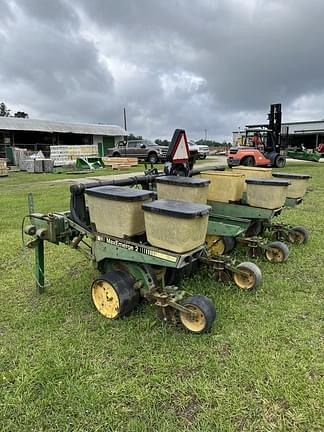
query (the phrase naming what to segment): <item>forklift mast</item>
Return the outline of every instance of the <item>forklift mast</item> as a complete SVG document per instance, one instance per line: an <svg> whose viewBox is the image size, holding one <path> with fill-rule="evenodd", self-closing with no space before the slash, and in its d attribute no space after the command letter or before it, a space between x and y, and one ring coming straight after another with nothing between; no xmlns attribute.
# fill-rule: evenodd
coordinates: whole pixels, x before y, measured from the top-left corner
<svg viewBox="0 0 324 432"><path fill-rule="evenodd" d="M268 128L272 131L270 140L273 140L272 144L273 150L275 150L278 154L282 148L281 143L281 135L282 117L281 104L271 104L270 107L270 112L268 115L269 124ZM268 136L270 135L269 133Z"/></svg>

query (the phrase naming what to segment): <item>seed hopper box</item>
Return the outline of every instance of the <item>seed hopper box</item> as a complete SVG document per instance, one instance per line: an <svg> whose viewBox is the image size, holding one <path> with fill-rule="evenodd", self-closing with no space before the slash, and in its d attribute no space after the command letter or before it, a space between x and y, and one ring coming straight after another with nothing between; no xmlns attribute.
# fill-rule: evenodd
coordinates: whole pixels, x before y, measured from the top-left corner
<svg viewBox="0 0 324 432"><path fill-rule="evenodd" d="M288 187L290 184L290 182L281 180L253 180L247 179L245 181L247 185L247 202L249 206L258 207L269 209L275 209L280 208L284 205L287 195Z"/></svg>
<svg viewBox="0 0 324 432"><path fill-rule="evenodd" d="M245 176L242 174L230 172L213 172L209 171L201 174L201 178L209 180L210 182L208 193L208 201L231 202L239 201L241 199L244 189L244 182Z"/></svg>
<svg viewBox="0 0 324 432"><path fill-rule="evenodd" d="M91 222L95 224L97 233L98 232L122 238L134 236L145 232L144 213L142 207L143 202L148 202L152 200L153 192L143 190L124 187L112 186L101 186L96 188L86 189L87 199Z"/></svg>
<svg viewBox="0 0 324 432"><path fill-rule="evenodd" d="M159 199L173 200L196 203L205 204L207 203L208 189L210 181L204 179L188 177L176 176L165 176L163 177L158 177L156 180L157 190L157 194Z"/></svg>
<svg viewBox="0 0 324 432"><path fill-rule="evenodd" d="M188 203L172 200L158 200L150 203L143 204L145 220L146 233L148 241L152 246L179 253L187 252L196 248L204 244L208 225L208 217L210 210L209 206L201 204Z"/></svg>
<svg viewBox="0 0 324 432"><path fill-rule="evenodd" d="M290 198L302 198L306 194L307 186L308 182L311 177L312 176L307 175L291 173L273 173L274 178L290 182L290 185L288 186L287 197Z"/></svg>

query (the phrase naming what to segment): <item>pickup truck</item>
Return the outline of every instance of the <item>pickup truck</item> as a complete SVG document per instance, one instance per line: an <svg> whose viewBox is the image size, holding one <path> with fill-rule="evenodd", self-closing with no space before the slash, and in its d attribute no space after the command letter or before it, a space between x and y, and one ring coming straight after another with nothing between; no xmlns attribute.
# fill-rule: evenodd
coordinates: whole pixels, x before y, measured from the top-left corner
<svg viewBox="0 0 324 432"><path fill-rule="evenodd" d="M209 153L209 147L204 145L197 144L193 141L188 141L188 144L190 152L197 151L198 153L198 159L206 159Z"/></svg>
<svg viewBox="0 0 324 432"><path fill-rule="evenodd" d="M140 160L143 160L153 164L160 162L164 162L168 150L168 146L160 146L155 143L148 140L131 140L127 142L122 142L118 143L115 147L108 149L108 153L107 156L116 157L136 157Z"/></svg>

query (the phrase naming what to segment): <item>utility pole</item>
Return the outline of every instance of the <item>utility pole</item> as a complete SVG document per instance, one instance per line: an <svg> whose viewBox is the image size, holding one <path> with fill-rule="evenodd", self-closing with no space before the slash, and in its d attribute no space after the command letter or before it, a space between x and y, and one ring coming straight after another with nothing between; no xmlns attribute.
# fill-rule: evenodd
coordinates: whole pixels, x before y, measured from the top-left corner
<svg viewBox="0 0 324 432"><path fill-rule="evenodd" d="M123 110L124 124L124 128L127 132L127 120L126 113L126 109L124 106Z"/></svg>
<svg viewBox="0 0 324 432"><path fill-rule="evenodd" d="M207 129L204 129L205 135L205 141L207 141Z"/></svg>
<svg viewBox="0 0 324 432"><path fill-rule="evenodd" d="M123 110L124 122L124 128L126 132L127 130L127 122L126 109L124 106ZM126 158L126 154L127 138L129 137L125 136L124 139L124 155Z"/></svg>

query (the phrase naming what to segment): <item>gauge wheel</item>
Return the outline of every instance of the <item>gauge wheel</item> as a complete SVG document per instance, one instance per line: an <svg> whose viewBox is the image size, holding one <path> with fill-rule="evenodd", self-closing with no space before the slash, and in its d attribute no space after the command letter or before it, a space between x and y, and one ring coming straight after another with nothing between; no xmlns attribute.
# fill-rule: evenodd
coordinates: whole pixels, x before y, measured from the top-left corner
<svg viewBox="0 0 324 432"><path fill-rule="evenodd" d="M225 243L223 239L223 237L214 235L207 235L206 238L206 242L208 251L212 256L216 256L223 255L225 251Z"/></svg>
<svg viewBox="0 0 324 432"><path fill-rule="evenodd" d="M158 161L158 155L157 157L156 153L150 153L148 156L148 162L151 164L156 164Z"/></svg>
<svg viewBox="0 0 324 432"><path fill-rule="evenodd" d="M236 241L234 237L228 236L224 236L223 239L225 246L225 251L224 253L226 254L232 251L234 248L236 244Z"/></svg>
<svg viewBox="0 0 324 432"><path fill-rule="evenodd" d="M235 268L245 273L238 273L234 272L233 277L235 283L238 288L247 290L251 290L257 287L261 283L262 277L261 271L258 266L253 263L249 262L244 262L240 264Z"/></svg>
<svg viewBox="0 0 324 432"><path fill-rule="evenodd" d="M308 242L309 238L309 232L305 227L301 226L297 226L292 228L288 235L288 240L292 243L300 244L304 244Z"/></svg>
<svg viewBox="0 0 324 432"><path fill-rule="evenodd" d="M268 261L274 263L281 263L286 262L289 256L289 250L286 244L282 242L278 241L274 242L272 242L267 245L267 248L265 252L265 256Z"/></svg>
<svg viewBox="0 0 324 432"><path fill-rule="evenodd" d="M255 161L254 157L250 156L248 156L244 158L242 162L242 165L247 166L253 166L255 165Z"/></svg>
<svg viewBox="0 0 324 432"><path fill-rule="evenodd" d="M245 236L247 237L251 237L258 236L262 233L263 229L263 222L260 220L256 220L252 222L246 231Z"/></svg>
<svg viewBox="0 0 324 432"><path fill-rule="evenodd" d="M193 315L186 312L180 312L180 320L183 326L187 331L198 334L205 333L211 330L213 324L216 318L216 309L213 302L207 297L202 295L196 295L186 298L182 304L182 305L193 312Z"/></svg>
<svg viewBox="0 0 324 432"><path fill-rule="evenodd" d="M100 275L98 279L94 280L91 287L91 292L93 303L100 314L109 319L116 319L125 315L133 310L140 303L140 296L139 292L133 288L134 280L129 274L123 271L116 270Z"/></svg>
<svg viewBox="0 0 324 432"><path fill-rule="evenodd" d="M234 237L227 236L207 235L206 238L207 247L212 256L217 256L226 254L230 252L234 249L236 243Z"/></svg>
<svg viewBox="0 0 324 432"><path fill-rule="evenodd" d="M200 261L196 260L179 269L175 268L166 268L165 275L165 284L168 285L175 285L179 284L185 279L190 277L197 269L199 265L199 262Z"/></svg>

